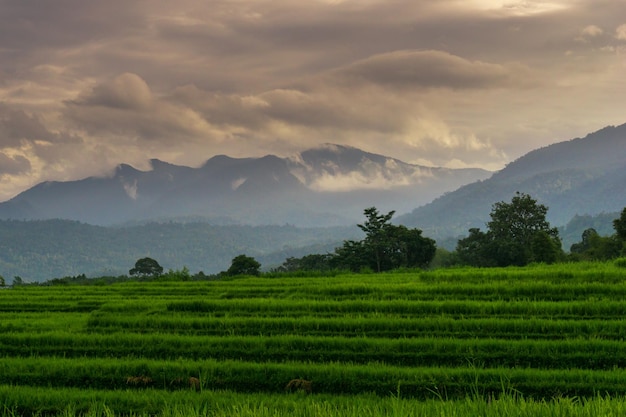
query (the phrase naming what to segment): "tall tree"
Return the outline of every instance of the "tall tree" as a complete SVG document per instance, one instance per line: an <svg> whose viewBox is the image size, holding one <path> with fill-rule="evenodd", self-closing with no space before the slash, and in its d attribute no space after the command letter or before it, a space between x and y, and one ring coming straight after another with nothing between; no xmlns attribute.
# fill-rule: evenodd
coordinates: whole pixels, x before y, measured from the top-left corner
<svg viewBox="0 0 626 417"><path fill-rule="evenodd" d="M620 253L621 243L617 235L609 236L600 236L594 228L589 228L583 231L580 242L571 245L570 251L574 259L599 260L606 260L618 257Z"/></svg>
<svg viewBox="0 0 626 417"><path fill-rule="evenodd" d="M538 233L544 233L560 247L560 241L557 228L552 228L546 218L548 207L539 203L529 195L517 192L510 203L500 202L494 204L491 214L491 220L488 224L489 232L493 240L497 243L496 260L499 265L524 265L535 260L532 247L533 241Z"/></svg>
<svg viewBox="0 0 626 417"><path fill-rule="evenodd" d="M260 269L261 265L255 258L247 256L244 254L237 256L233 259L229 268L226 272L226 274L231 276L242 275L247 275L258 276L260 273Z"/></svg>
<svg viewBox="0 0 626 417"><path fill-rule="evenodd" d="M394 268L405 267L409 268L414 267L427 267L435 256L436 248L435 240L422 236L422 231L418 229L409 229L402 225L397 226L393 225L389 229L391 249L391 263Z"/></svg>
<svg viewBox="0 0 626 417"><path fill-rule="evenodd" d="M422 231L418 229L409 229L404 226L392 225L391 221L394 211L381 215L374 206L364 210L366 221L358 226L366 235L362 241L346 241L342 247L336 249L336 254L331 263L340 268L346 268L354 271L358 271L366 267L376 272L380 272L402 267L426 267L432 260L436 251L436 245L434 240L422 236Z"/></svg>
<svg viewBox="0 0 626 417"><path fill-rule="evenodd" d="M618 239L624 242L626 242L626 206L622 211L620 216L619 218L614 220L613 223L614 228L616 232Z"/></svg>
<svg viewBox="0 0 626 417"><path fill-rule="evenodd" d="M386 214L380 214L375 207L371 207L364 210L364 213L367 219L363 224L356 224L366 235L364 242L364 246L371 255L375 265L375 271L380 272L384 269L386 269L389 262L390 240L391 219L396 211L391 211Z"/></svg>
<svg viewBox="0 0 626 417"><path fill-rule="evenodd" d="M477 229L470 230L470 237L460 240L457 248L460 258L469 261L470 265L484 266L494 264L498 266L517 265L523 265L533 262L554 262L561 253L561 244L557 228L552 228L546 218L548 208L526 194L517 192L510 203L504 202L495 203L490 214L491 221L487 223L488 231L484 234Z"/></svg>
<svg viewBox="0 0 626 417"><path fill-rule="evenodd" d="M149 257L145 257L136 261L134 268L130 269L129 272L130 275L148 276L157 277L163 273L163 267L155 260Z"/></svg>
<svg viewBox="0 0 626 417"><path fill-rule="evenodd" d="M463 264L481 267L495 266L495 262L490 255L492 251L492 242L490 237L487 233L483 232L478 228L470 228L468 236L459 240L457 244L456 251L459 261Z"/></svg>

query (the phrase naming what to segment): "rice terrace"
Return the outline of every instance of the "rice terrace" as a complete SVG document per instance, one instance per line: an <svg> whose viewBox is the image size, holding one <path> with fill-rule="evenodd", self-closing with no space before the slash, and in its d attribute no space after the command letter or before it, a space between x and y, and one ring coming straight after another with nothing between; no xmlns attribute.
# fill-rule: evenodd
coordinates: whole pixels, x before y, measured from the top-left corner
<svg viewBox="0 0 626 417"><path fill-rule="evenodd" d="M210 281L132 281L103 285L24 285L0 290L0 341L3 358L0 362L0 399L2 416L200 416L429 416L531 416L614 416L626 414L626 320L626 264L622 258L611 261L499 268L457 268L372 274L347 274L331 276L292 276L281 274Z"/></svg>

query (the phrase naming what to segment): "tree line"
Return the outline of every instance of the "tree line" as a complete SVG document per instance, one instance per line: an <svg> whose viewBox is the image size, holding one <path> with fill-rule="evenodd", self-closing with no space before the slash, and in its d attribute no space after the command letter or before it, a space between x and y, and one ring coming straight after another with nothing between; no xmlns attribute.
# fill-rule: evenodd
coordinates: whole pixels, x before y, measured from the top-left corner
<svg viewBox="0 0 626 417"><path fill-rule="evenodd" d="M517 192L510 202L499 201L493 205L486 231L475 228L469 229L468 236L459 239L453 252L438 249L434 240L423 235L420 229L392 224L392 218L396 211L381 214L375 206L364 210L365 222L357 225L365 234L363 240L347 240L332 253L306 255L300 258L288 257L281 265L270 270L269 274L313 272L327 274L340 271L380 273L393 270L430 267L436 255L440 255L439 266L466 266L487 267L522 266L532 263L551 263L567 261L596 260L607 260L626 255L626 207L613 222L615 233L610 236L600 236L594 228L588 228L582 233L581 241L572 245L568 255L562 250L558 229L551 226L546 219L548 207L539 203L529 195ZM130 278L141 280L157 279L170 280L206 280L245 275L256 276L261 275L261 264L252 257L241 254L232 259L230 268L212 276L202 272L192 275L186 267L179 271L170 270L166 274L156 260L148 257L139 259L129 271ZM87 277L82 274L75 277L67 277L48 281L49 284L80 283L87 281ZM15 277L12 285L24 285L21 277ZM129 277L107 277L108 282L129 278ZM5 286L5 279L0 275L0 286Z"/></svg>
<svg viewBox="0 0 626 417"><path fill-rule="evenodd" d="M329 273L333 271L368 272L378 273L392 270L430 267L437 252L446 259L439 262L441 266L464 266L487 267L522 266L532 263L549 263L586 260L607 260L626 255L626 207L614 222L615 235L602 237L592 228L583 231L581 242L572 245L568 255L563 251L558 230L547 221L548 208L527 194L517 192L510 202L499 201L493 205L486 231L475 228L469 229L468 236L459 239L455 250L449 253L442 249L438 249L433 239L423 236L421 229L411 229L391 222L395 212L381 213L374 207L364 209L365 223L356 225L366 234L363 240L347 240L332 253L310 254L299 258L289 257L278 267L271 269L270 273L295 273L310 272ZM253 258L242 254L233 259L231 267L219 276L248 275L260 275L261 265Z"/></svg>
<svg viewBox="0 0 626 417"><path fill-rule="evenodd" d="M517 192L510 202L499 201L493 205L486 231L476 228L468 229L468 236L460 238L453 253L437 247L433 240L422 236L421 230L390 224L394 211L382 215L373 207L365 210L366 222L358 226L367 234L363 241L347 241L332 254L313 254L299 258L289 257L276 271L286 272L343 269L355 272L366 270L381 272L394 269L432 266L435 255L439 256L438 266L464 266L487 267L522 266L532 263L549 263L589 260L607 260L626 255L626 207L613 222L615 233L610 236L601 236L592 228L585 230L581 237L581 242L572 245L568 255L564 252L558 230L547 221L548 207L539 203L528 194Z"/></svg>

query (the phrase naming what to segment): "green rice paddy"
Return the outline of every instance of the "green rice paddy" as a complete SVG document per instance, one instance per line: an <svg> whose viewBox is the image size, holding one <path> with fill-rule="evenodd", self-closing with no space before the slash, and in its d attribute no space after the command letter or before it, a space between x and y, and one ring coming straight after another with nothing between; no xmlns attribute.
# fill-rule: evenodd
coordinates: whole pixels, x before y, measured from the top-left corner
<svg viewBox="0 0 626 417"><path fill-rule="evenodd" d="M626 269L613 263L583 263L496 269L460 269L327 277L273 277L191 282L131 282L94 286L22 286L0 290L0 416L149 416L369 416L571 416L626 415ZM292 379L311 381L312 393L285 391ZM201 383L200 393L184 382L196 377Z"/></svg>

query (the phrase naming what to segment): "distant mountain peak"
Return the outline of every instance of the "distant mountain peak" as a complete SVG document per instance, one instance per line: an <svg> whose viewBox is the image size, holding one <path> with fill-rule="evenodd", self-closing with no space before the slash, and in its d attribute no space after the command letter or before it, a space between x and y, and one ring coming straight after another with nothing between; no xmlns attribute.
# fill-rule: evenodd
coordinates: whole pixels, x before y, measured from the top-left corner
<svg viewBox="0 0 626 417"><path fill-rule="evenodd" d="M292 172L303 184L312 189L318 191L343 192L353 190L391 189L417 184L427 178L433 178L435 174L433 168L409 164L397 159L378 154L367 152L351 146L326 143L317 147L306 150L291 157L289 161Z"/></svg>
<svg viewBox="0 0 626 417"><path fill-rule="evenodd" d="M129 164L121 163L116 167L115 172L115 176L133 176L141 172Z"/></svg>
<svg viewBox="0 0 626 417"><path fill-rule="evenodd" d="M155 158L149 160L149 170L139 170L127 164L119 164L112 175L33 187L6 203L0 203L0 218L17 218L28 219L57 218L77 220L94 224L109 224L190 216L212 218L228 218L232 221L251 224L282 224L287 223L311 226L325 226L357 222L364 207L375 206L402 211L407 211L463 184L487 177L491 173L479 170L471 171L438 170L411 165L396 159L364 151L351 146L326 143L288 158L266 155L261 157L235 158L225 155L217 155L209 159L199 168L175 165Z"/></svg>
<svg viewBox="0 0 626 417"><path fill-rule="evenodd" d="M527 193L549 208L548 219L555 227L565 225L574 215L595 215L606 212L620 212L626 205L626 193L623 188L626 181L626 124L615 127L609 126L580 138L559 142L529 152L506 166L491 177L480 182L466 184L457 190L446 194L423 206L417 208L411 213L398 217L397 221L403 224L421 228L426 235L439 239L466 235L471 227L485 227L493 204L502 201L509 201L516 192Z"/></svg>
<svg viewBox="0 0 626 417"><path fill-rule="evenodd" d="M177 166L176 165L163 161L159 159L154 158L149 160L152 170L157 170L165 168L173 167Z"/></svg>

